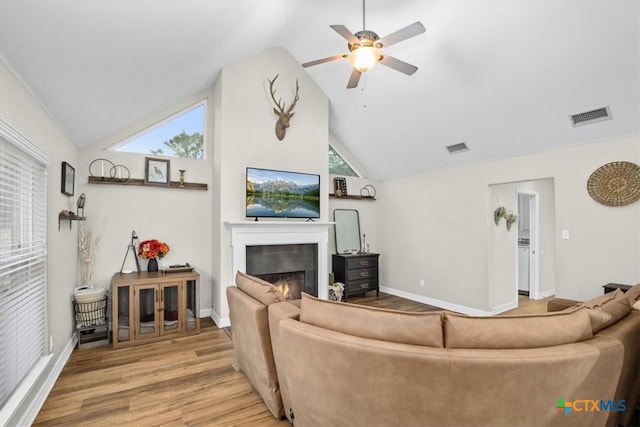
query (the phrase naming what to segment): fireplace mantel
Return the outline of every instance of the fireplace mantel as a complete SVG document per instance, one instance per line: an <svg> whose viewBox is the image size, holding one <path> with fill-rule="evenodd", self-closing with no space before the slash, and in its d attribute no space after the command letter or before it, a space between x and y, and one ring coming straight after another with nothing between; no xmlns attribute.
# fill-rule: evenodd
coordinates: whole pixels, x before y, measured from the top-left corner
<svg viewBox="0 0 640 427"><path fill-rule="evenodd" d="M234 275L236 271L246 272L246 247L256 245L318 244L318 298L328 299L328 236L329 228L334 222L308 222L286 221L225 221L225 225L231 230L232 263L232 271Z"/></svg>

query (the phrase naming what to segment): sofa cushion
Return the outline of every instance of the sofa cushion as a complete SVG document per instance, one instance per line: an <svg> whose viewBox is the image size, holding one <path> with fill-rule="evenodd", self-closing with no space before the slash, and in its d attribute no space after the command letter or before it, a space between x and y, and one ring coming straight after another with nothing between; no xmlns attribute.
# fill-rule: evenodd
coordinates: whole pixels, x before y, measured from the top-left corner
<svg viewBox="0 0 640 427"><path fill-rule="evenodd" d="M265 305L269 305L273 303L285 301L285 298L281 291L275 286L261 279L238 271L235 280L237 287Z"/></svg>
<svg viewBox="0 0 640 427"><path fill-rule="evenodd" d="M614 292L610 292L583 303L579 306L586 308L591 320L593 334L609 326L624 317L630 312L631 308L629 300L620 289L616 289Z"/></svg>
<svg viewBox="0 0 640 427"><path fill-rule="evenodd" d="M334 301L321 300L303 293L301 302L300 321L305 323L354 336L391 342L437 347L443 348L442 323L442 312L408 312L375 308Z"/></svg>
<svg viewBox="0 0 640 427"><path fill-rule="evenodd" d="M640 311L640 300L639 300L637 301L636 301L634 305L631 307L635 310Z"/></svg>
<svg viewBox="0 0 640 427"><path fill-rule="evenodd" d="M513 349L546 347L576 342L592 338L592 333L590 319L585 308L576 308L557 312L525 315L511 315L488 317L479 317L462 315L454 313L444 313L444 339L446 348L490 349Z"/></svg>

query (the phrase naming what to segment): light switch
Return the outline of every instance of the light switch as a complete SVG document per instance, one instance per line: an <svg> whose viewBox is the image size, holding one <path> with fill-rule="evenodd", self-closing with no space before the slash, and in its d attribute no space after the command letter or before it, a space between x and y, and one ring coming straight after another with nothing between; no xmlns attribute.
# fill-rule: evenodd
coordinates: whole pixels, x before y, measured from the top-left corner
<svg viewBox="0 0 640 427"><path fill-rule="evenodd" d="M566 240L570 239L570 231L567 229L563 229L561 233L562 237L562 239Z"/></svg>

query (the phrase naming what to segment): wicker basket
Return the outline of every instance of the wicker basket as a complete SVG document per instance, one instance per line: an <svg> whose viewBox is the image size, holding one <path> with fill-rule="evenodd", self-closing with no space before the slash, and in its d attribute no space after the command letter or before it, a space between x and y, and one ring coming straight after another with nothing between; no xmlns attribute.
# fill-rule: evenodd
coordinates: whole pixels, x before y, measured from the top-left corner
<svg viewBox="0 0 640 427"><path fill-rule="evenodd" d="M74 298L74 307L76 323L76 328L82 328L94 325L104 325L107 321L108 297L106 294L103 299L91 302L77 302Z"/></svg>

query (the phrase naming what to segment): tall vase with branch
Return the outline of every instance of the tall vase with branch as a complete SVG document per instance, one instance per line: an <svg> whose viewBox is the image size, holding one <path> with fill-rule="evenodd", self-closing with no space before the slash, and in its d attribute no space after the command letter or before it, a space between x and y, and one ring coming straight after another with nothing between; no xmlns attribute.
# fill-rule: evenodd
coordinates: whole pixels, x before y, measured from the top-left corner
<svg viewBox="0 0 640 427"><path fill-rule="evenodd" d="M84 223L79 223L78 242L78 251L80 267L81 280L81 284L92 287L91 283L93 272L93 264L96 245L98 240L94 233L89 226Z"/></svg>

